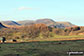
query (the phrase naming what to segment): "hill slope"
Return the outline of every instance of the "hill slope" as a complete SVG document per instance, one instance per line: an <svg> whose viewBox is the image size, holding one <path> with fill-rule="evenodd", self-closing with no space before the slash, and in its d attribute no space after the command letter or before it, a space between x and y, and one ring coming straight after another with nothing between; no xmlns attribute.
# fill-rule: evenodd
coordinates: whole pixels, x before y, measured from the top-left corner
<svg viewBox="0 0 84 56"><path fill-rule="evenodd" d="M55 22L54 20L50 19L40 19L38 20L34 20L36 21L30 20L18 21L19 22L11 21L2 21L3 24L8 25L12 25L12 26L16 25L20 26L21 25L25 26L34 24L38 24L42 23L47 25L48 26L58 28L62 28L76 26L69 22Z"/></svg>
<svg viewBox="0 0 84 56"><path fill-rule="evenodd" d="M0 24L0 28L8 28L5 26L1 23Z"/></svg>
<svg viewBox="0 0 84 56"><path fill-rule="evenodd" d="M22 25L29 25L34 24L36 23L32 20L25 20L24 21L20 21L16 22Z"/></svg>
<svg viewBox="0 0 84 56"><path fill-rule="evenodd" d="M60 28L70 27L74 26L76 25L74 25L69 22L55 22L54 20L50 19L41 19L34 21L30 20L20 21L17 23L24 25L29 25L42 23L47 25L47 26Z"/></svg>
<svg viewBox="0 0 84 56"><path fill-rule="evenodd" d="M4 24L9 25L22 25L14 21L0 21Z"/></svg>

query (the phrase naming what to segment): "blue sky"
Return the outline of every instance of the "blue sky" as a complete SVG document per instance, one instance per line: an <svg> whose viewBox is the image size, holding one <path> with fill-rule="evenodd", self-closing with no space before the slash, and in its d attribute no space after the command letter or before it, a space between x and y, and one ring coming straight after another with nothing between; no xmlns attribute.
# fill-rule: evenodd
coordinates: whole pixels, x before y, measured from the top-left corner
<svg viewBox="0 0 84 56"><path fill-rule="evenodd" d="M22 20L33 20L45 18L50 18L56 21L68 21L72 23L77 25L84 26L83 24L84 24L83 20L84 22L84 0L0 0L0 21L11 20L17 21Z"/></svg>

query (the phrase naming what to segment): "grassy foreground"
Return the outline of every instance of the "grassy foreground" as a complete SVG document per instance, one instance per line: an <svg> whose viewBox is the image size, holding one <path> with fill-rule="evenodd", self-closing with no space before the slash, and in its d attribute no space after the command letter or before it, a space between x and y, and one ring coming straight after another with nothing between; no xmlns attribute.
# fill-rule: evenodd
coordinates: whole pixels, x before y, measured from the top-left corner
<svg viewBox="0 0 84 56"><path fill-rule="evenodd" d="M34 42L20 43L11 43L13 44L9 43L0 44L0 56L68 56L66 52L69 51L70 48L72 51L84 51L84 40L78 40L74 41L46 41ZM80 56L82 56L81 54Z"/></svg>

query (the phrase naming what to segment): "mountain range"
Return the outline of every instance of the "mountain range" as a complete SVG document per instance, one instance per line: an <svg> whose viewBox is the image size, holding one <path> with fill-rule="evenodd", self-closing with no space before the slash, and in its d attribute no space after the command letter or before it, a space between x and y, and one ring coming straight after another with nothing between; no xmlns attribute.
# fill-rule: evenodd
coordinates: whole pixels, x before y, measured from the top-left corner
<svg viewBox="0 0 84 56"><path fill-rule="evenodd" d="M62 28L75 26L75 25L69 22L55 22L54 20L50 19L40 19L38 20L34 20L36 21L30 20L18 21L1 21L1 23L5 25L16 26L25 26L34 24L38 24L42 23L47 25L48 26L58 28Z"/></svg>

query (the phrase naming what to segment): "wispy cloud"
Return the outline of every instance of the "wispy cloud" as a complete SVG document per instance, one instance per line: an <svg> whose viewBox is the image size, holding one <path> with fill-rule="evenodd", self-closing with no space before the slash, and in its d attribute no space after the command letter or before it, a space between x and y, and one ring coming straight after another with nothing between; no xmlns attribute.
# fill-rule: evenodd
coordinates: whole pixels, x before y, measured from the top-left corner
<svg viewBox="0 0 84 56"><path fill-rule="evenodd" d="M32 10L34 8L26 7L22 6L24 7L19 7L18 10Z"/></svg>

